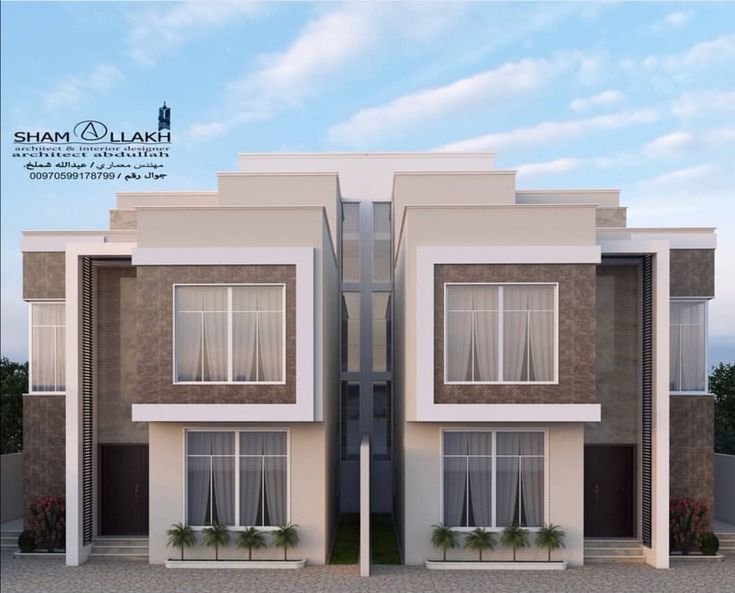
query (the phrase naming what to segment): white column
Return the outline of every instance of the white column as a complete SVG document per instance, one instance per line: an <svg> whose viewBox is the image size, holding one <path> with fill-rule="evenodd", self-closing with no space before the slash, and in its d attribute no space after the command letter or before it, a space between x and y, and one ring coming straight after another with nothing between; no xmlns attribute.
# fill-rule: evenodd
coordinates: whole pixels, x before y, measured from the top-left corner
<svg viewBox="0 0 735 593"><path fill-rule="evenodd" d="M371 555L370 540L370 439L368 434L364 434L360 446L360 561L360 576L365 577L370 576Z"/></svg>

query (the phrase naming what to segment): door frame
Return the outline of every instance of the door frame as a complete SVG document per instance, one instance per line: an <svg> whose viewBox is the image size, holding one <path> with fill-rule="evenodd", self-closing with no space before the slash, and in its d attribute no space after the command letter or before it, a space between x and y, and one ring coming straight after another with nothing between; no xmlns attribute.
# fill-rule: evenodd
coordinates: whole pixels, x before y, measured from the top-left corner
<svg viewBox="0 0 735 593"><path fill-rule="evenodd" d="M625 538L636 539L640 538L640 487L639 480L640 448L637 443L584 443L584 452L589 447L627 449L631 450L631 499L632 503L631 524L630 526L632 535L628 536L587 536L584 532L586 529L586 522L583 531L583 537L597 539L614 538L627 539ZM583 470L584 474L583 485L583 495L586 494L586 464L585 455L583 455ZM586 496L583 505L583 517L585 513L584 508L586 505Z"/></svg>

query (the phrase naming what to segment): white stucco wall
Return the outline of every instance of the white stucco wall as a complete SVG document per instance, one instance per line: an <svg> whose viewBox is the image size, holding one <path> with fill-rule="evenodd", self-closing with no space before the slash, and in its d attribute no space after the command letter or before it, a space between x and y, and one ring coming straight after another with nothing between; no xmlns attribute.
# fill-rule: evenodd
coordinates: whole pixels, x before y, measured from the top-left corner
<svg viewBox="0 0 735 593"><path fill-rule="evenodd" d="M304 558L311 564L325 564L329 542L329 520L330 498L334 494L328 490L329 481L324 461L327 449L325 426L321 423L275 425L270 428L290 428L289 466L290 476L290 521L298 526L301 543L296 549L289 551L289 557ZM166 532L173 523L184 522L184 435L185 425L177 423L149 423L149 457L150 564L161 564L168 558L177 556L179 551L168 548ZM191 558L214 558L214 551L198 546L187 550L186 555ZM272 547L254 552L254 558L282 558L283 551ZM236 549L234 542L225 550L220 550L220 558L243 557L244 551ZM216 428L247 426L220 424ZM249 424L250 427L269 428L261 424ZM206 427L199 425L189 425L200 429Z"/></svg>
<svg viewBox="0 0 735 593"><path fill-rule="evenodd" d="M442 424L407 422L405 426L404 454L405 458L405 500L403 508L405 564L422 564L424 560L439 557L440 552L433 548L430 541L432 525L440 522L440 437L442 428L476 427L493 428L490 424ZM584 435L582 424L556 424L548 427L548 502L549 516L545 519L562 527L566 533L565 548L553 553L553 558L566 560L572 565L581 565L583 561L583 476ZM546 557L546 551L533 547L518 552L519 559L541 559ZM476 552L459 549L448 552L448 557L454 559L476 559ZM489 559L510 559L513 553L499 545L494 552L484 554ZM522 425L526 428L542 428L538 425ZM507 428L513 425L503 424L494 427ZM536 534L531 533L529 538L532 543Z"/></svg>

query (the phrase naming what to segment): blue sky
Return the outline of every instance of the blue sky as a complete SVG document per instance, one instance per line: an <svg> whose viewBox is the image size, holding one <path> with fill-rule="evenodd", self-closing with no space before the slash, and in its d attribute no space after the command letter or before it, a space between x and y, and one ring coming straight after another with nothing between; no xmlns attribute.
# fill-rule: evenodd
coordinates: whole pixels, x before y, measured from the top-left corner
<svg viewBox="0 0 735 593"><path fill-rule="evenodd" d="M70 229L105 228L116 190L165 189L215 189L215 172L235 169L238 151L490 150L496 152L498 167L518 169L518 187L620 188L631 226L718 226L717 298L710 308L710 361L735 360L735 7L732 3L348 3L162 2L156 3L2 2L2 353L16 359L26 359L27 314L21 298L20 230L27 229ZM34 181L9 157L14 130L65 129L81 119L100 119L116 129L148 129L163 99L172 107L173 149L164 183L134 182L121 188L116 182L52 183Z"/></svg>

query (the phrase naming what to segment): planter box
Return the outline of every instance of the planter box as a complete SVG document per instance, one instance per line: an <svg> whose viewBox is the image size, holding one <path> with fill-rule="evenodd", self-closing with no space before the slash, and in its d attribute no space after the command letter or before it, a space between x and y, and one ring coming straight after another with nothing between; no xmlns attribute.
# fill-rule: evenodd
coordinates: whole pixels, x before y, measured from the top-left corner
<svg viewBox="0 0 735 593"><path fill-rule="evenodd" d="M566 570L568 565L566 561L500 561L441 561L425 560L425 567L430 570L521 570L525 571L532 570Z"/></svg>
<svg viewBox="0 0 735 593"><path fill-rule="evenodd" d="M300 569L305 567L306 559L294 560L224 560L167 560L165 564L166 568L203 569L254 569L279 570Z"/></svg>
<svg viewBox="0 0 735 593"><path fill-rule="evenodd" d="M670 562L677 562L682 561L686 562L693 561L702 561L719 562L723 560L724 556L721 554L709 555L705 555L701 553L697 552L698 553L691 553L687 555L679 554L670 554Z"/></svg>
<svg viewBox="0 0 735 593"><path fill-rule="evenodd" d="M59 558L65 558L65 551L55 551L50 553L43 551L37 551L25 553L18 550L12 554L16 557L36 557Z"/></svg>

